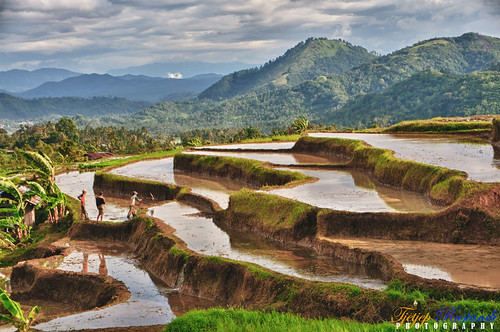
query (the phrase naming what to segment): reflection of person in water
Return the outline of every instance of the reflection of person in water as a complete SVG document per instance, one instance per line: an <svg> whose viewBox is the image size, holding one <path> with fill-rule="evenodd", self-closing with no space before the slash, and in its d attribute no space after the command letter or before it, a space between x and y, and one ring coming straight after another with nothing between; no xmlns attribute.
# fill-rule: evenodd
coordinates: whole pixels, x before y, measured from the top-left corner
<svg viewBox="0 0 500 332"><path fill-rule="evenodd" d="M99 274L103 275L107 275L108 273L108 271L106 263L104 254L100 253L98 254L100 261L99 270Z"/></svg>
<svg viewBox="0 0 500 332"><path fill-rule="evenodd" d="M82 266L83 264L82 271L83 272L88 272L88 253L83 252L83 259Z"/></svg>

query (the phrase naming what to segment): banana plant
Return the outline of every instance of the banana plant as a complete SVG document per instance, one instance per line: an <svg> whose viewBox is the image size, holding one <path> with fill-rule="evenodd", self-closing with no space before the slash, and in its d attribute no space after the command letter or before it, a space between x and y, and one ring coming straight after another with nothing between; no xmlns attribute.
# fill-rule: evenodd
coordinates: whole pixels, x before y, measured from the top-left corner
<svg viewBox="0 0 500 332"><path fill-rule="evenodd" d="M0 320L5 321L14 325L18 330L23 332L28 331L30 327L33 323L39 314L40 308L37 306L32 307L28 313L25 313L21 308L19 303L11 299L4 290L0 288L0 300L4 306L11 315L0 314Z"/></svg>
<svg viewBox="0 0 500 332"><path fill-rule="evenodd" d="M23 195L19 191L14 183L10 180L6 178L0 178L0 190L6 194L5 197L0 197L0 246L12 249L15 243L15 238L5 230L11 230L18 235L20 241L19 235L23 233L27 226L24 223L24 214L25 208Z"/></svg>

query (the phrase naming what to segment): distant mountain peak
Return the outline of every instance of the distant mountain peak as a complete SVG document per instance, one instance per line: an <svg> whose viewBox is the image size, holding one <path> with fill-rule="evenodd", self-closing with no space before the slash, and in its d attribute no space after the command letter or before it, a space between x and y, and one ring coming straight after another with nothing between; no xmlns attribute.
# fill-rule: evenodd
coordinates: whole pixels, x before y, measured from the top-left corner
<svg viewBox="0 0 500 332"><path fill-rule="evenodd" d="M309 38L286 51L283 55L256 68L235 72L224 77L218 82L200 94L199 98L215 99L228 98L250 92L259 92L273 89L283 86L293 86L322 75L328 75L340 73L376 57L365 49L340 40L329 40L325 38Z"/></svg>

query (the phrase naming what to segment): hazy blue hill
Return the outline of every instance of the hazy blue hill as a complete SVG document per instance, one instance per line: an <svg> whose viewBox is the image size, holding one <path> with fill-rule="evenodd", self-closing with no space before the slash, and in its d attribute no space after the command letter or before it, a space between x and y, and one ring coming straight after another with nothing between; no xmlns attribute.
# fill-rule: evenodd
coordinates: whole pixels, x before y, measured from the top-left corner
<svg viewBox="0 0 500 332"><path fill-rule="evenodd" d="M11 92L19 92L34 88L46 82L55 82L63 80L70 77L81 75L82 74L63 69L51 68L44 68L31 71L15 69L7 71L0 71L0 89Z"/></svg>
<svg viewBox="0 0 500 332"><path fill-rule="evenodd" d="M321 75L338 74L377 57L360 46L354 46L347 42L337 40L317 39L311 38L290 49L282 56L258 68L238 71L225 76L218 82L200 94L199 99L223 99L251 92L261 92L285 86L293 86L315 78Z"/></svg>
<svg viewBox="0 0 500 332"><path fill-rule="evenodd" d="M72 77L59 82L51 82L45 83L38 87L17 95L24 98L55 97L63 97L68 96L88 98L88 97L105 96L120 97L138 101L141 100L156 102L163 100L176 100L185 96L194 96L220 79L220 75L212 74L183 79L178 79L154 77L150 77L142 75L126 75L117 77L106 74L86 74L75 77Z"/></svg>
<svg viewBox="0 0 500 332"><path fill-rule="evenodd" d="M149 102L132 101L122 98L93 97L88 99L75 97L51 98L25 99L8 95L10 94L0 93L0 113L2 119L11 120L33 120L56 115L64 116L71 116L80 114L86 117L92 117L113 114L124 114L136 112L151 105Z"/></svg>
<svg viewBox="0 0 500 332"><path fill-rule="evenodd" d="M236 62L211 63L186 61L184 62L167 62L153 63L140 66L135 66L119 69L108 70L108 74L115 76L120 76L128 74L139 75L144 75L154 77L160 76L162 77L167 75L167 73L181 73L185 79L187 78L208 73L215 73L223 75L246 68L254 67L257 64L252 64Z"/></svg>

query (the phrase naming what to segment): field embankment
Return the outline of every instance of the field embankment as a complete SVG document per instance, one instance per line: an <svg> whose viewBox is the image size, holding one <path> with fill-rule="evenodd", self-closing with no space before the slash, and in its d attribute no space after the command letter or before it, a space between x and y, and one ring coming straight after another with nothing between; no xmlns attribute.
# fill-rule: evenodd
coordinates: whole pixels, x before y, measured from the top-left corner
<svg viewBox="0 0 500 332"><path fill-rule="evenodd" d="M213 156L208 156L192 154L177 154L174 158L174 169L179 171L192 172L204 175L224 177L240 181L255 188L267 186L280 186L296 184L314 180L314 179L299 172L295 172L282 170L277 170L269 167L269 164L254 160L240 158Z"/></svg>

